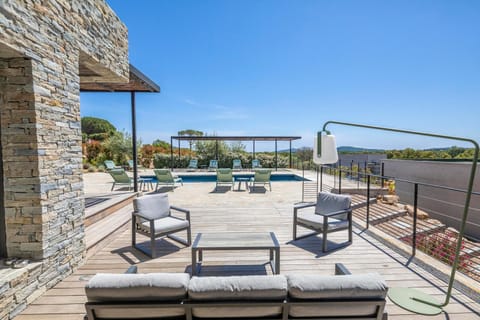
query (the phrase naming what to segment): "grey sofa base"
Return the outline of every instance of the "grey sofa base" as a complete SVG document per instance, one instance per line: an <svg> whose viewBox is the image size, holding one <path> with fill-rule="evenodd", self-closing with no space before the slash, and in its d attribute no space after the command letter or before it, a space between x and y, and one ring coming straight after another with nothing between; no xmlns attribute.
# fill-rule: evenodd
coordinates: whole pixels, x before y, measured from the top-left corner
<svg viewBox="0 0 480 320"><path fill-rule="evenodd" d="M204 308L234 308L278 307L280 311L274 316L258 318L237 317L233 314L229 319L267 319L290 320L300 319L317 320L353 319L372 320L386 320L388 315L384 312L386 300L381 298L361 298L345 300L343 299L296 299L289 297L285 299L275 300L245 300L223 301L193 301L187 298L180 301L140 301L132 303L120 302L86 302L87 320L98 320L103 319L96 315L97 311L108 309L123 309L127 310L136 309L146 310L151 309L153 315L149 318L136 318L139 319L180 319L184 320L205 319L225 319L225 317L217 317L201 318L193 316L193 309ZM339 310L350 308L355 305L359 305L376 311L365 315L357 315L345 316L345 314L322 316L324 317L292 317L290 314L291 308L305 307L332 308ZM171 309L180 307L185 311L184 315L172 318L160 317L155 315L155 309ZM335 275L341 275L351 274L343 264L335 264ZM136 269L131 271L135 273Z"/></svg>

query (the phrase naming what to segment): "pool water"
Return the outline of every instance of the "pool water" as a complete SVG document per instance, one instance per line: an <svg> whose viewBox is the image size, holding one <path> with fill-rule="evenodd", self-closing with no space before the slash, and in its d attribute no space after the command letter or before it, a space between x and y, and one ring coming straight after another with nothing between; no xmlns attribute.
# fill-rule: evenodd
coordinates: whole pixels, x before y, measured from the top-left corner
<svg viewBox="0 0 480 320"><path fill-rule="evenodd" d="M216 182L216 175L181 175L181 174L177 176L181 178L185 184L186 183L209 182ZM293 174L271 174L271 181L283 181L281 182L290 181L303 181L301 180L310 181L305 178L305 179L300 176ZM253 178L255 174L233 174L234 177L249 178ZM157 182L155 176L141 176L141 178L147 178L152 179L153 184Z"/></svg>

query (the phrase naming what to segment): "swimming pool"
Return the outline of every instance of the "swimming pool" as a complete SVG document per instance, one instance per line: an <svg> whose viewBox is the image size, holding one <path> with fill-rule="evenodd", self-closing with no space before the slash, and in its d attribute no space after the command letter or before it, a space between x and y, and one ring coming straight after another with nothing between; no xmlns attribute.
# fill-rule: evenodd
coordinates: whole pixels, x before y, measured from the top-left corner
<svg viewBox="0 0 480 320"><path fill-rule="evenodd" d="M185 175L179 174L178 177L182 178L183 182L186 183L211 182L216 182L216 174L193 174ZM271 174L271 181L280 181L284 182L289 181L310 181L305 178L305 179L300 176L293 174L285 174ZM249 178L253 178L254 174L233 174L234 177ZM156 179L155 176L143 176L142 174L141 178L146 178L151 179L153 183L156 183Z"/></svg>

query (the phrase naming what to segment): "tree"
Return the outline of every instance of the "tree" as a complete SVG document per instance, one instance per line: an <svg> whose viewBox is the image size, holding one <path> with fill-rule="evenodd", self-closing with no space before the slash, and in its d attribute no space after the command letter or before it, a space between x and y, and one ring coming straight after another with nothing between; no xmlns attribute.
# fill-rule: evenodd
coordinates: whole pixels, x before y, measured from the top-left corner
<svg viewBox="0 0 480 320"><path fill-rule="evenodd" d="M313 149L308 147L303 147L298 149L297 149L296 153L299 160L308 162L312 160L313 156Z"/></svg>
<svg viewBox="0 0 480 320"><path fill-rule="evenodd" d="M167 142L159 139L157 139L152 142L152 146L156 147L160 147L164 149L169 149L170 147L170 143Z"/></svg>
<svg viewBox="0 0 480 320"><path fill-rule="evenodd" d="M246 146L240 141L234 141L236 142L231 142L230 147L231 152L236 153L241 153L245 152Z"/></svg>
<svg viewBox="0 0 480 320"><path fill-rule="evenodd" d="M109 122L107 120L93 117L83 117L81 120L81 126L82 132L86 136L83 138L102 141L109 137L113 136L117 129Z"/></svg>
<svg viewBox="0 0 480 320"><path fill-rule="evenodd" d="M188 129L184 130L178 131L178 135L181 136L202 136L205 134L201 131L191 129ZM189 140L190 152L192 151L193 140Z"/></svg>

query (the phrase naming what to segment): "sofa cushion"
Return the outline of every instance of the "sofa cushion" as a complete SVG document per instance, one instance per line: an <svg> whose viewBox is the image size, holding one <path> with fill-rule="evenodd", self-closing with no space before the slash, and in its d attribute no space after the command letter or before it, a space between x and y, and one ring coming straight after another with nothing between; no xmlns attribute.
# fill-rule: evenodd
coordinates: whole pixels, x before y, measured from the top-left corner
<svg viewBox="0 0 480 320"><path fill-rule="evenodd" d="M237 318L255 318L277 316L282 312L281 302L287 297L287 282L285 276L281 275L270 275L268 276L242 276L220 277L193 277L190 282L188 292L190 299L194 302L200 303L205 300L205 306L198 305L192 309L193 316L201 318L230 318L233 316ZM230 305L226 306L211 306L208 301L216 302L243 301L241 300L253 303L259 300L263 301L268 300L278 301L278 304L267 306L244 305L234 306Z"/></svg>
<svg viewBox="0 0 480 320"><path fill-rule="evenodd" d="M241 276L219 277L193 277L190 281L188 289L188 295L193 300L277 300L282 300L286 298L287 294L287 281L284 275L271 275L267 276Z"/></svg>
<svg viewBox="0 0 480 320"><path fill-rule="evenodd" d="M170 214L170 207L167 194L157 194L155 195L151 195L139 197L134 199L133 204L135 212L139 212L142 216L152 220L153 219L157 219L169 216Z"/></svg>
<svg viewBox="0 0 480 320"><path fill-rule="evenodd" d="M289 291L289 296L296 299L335 299L340 298L342 299L375 298L385 299L388 288L383 279L377 273L370 273L368 274L342 275L331 276L313 275L287 275Z"/></svg>
<svg viewBox="0 0 480 320"><path fill-rule="evenodd" d="M180 300L186 298L190 276L186 273L152 273L150 274L98 274L93 277L86 286L85 289L88 301L164 301Z"/></svg>

